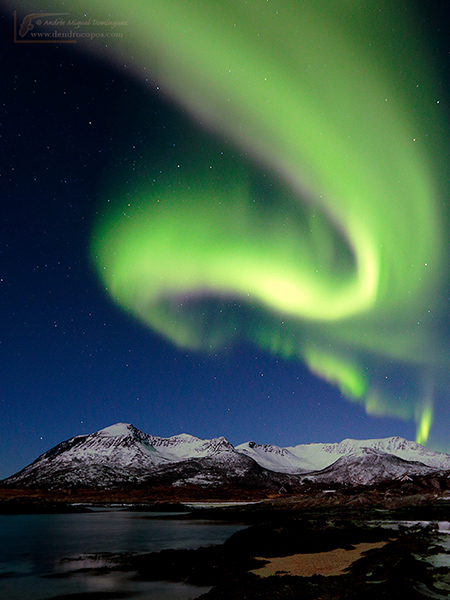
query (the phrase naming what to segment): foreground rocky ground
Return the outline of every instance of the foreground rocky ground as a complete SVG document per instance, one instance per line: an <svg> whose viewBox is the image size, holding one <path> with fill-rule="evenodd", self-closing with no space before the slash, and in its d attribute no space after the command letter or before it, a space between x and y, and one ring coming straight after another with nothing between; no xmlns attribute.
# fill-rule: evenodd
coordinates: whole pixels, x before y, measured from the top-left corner
<svg viewBox="0 0 450 600"><path fill-rule="evenodd" d="M169 489L100 491L89 489L51 491L0 489L0 512L4 514L31 512L60 512L89 509L93 505L130 504L128 510L184 510L186 518L218 519L246 523L249 527L236 533L222 545L194 550L168 550L147 554L100 554L81 557L82 563L68 560L65 578L87 570L98 576L116 571L141 581L180 581L212 588L200 600L299 600L407 599L412 600L428 598L441 599L450 597L450 567L430 564L433 556L447 557L446 550L440 546L444 537L436 531L436 522L450 521L450 496L446 480L419 478L415 480L368 487L336 487L310 486L295 494L277 494L235 489L206 490L199 488ZM429 525L393 530L385 527L388 521L427 521ZM278 557L276 574L265 576L264 568L273 557ZM81 595L79 600L89 600L114 597L95 594ZM302 570L306 563L314 570Z"/></svg>
<svg viewBox="0 0 450 600"><path fill-rule="evenodd" d="M233 485L227 485L204 487L191 485L179 486L123 487L109 490L90 488L76 487L65 489L45 489L29 487L13 488L9 486L0 486L0 513L15 512L35 512L61 510L70 510L70 506L117 504L132 504L137 506L160 505L172 505L189 502L262 502L264 507L268 506L281 509L308 510L323 507L379 507L385 509L394 509L407 506L428 505L441 498L450 498L450 479L445 476L418 476L410 478L406 481L391 481L371 486L351 486L324 484L305 484L294 490L290 490L283 487L276 491L262 487L244 488Z"/></svg>

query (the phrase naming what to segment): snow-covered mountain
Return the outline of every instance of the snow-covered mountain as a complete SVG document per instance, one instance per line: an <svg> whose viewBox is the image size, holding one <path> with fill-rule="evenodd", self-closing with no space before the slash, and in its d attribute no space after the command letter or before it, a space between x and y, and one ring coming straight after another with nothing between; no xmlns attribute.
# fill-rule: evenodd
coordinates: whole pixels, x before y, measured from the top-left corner
<svg viewBox="0 0 450 600"><path fill-rule="evenodd" d="M319 471L331 466L340 458L365 454L367 449L386 455L391 455L405 461L418 462L436 471L450 471L450 455L430 450L414 442L408 441L400 437L391 437L383 439L361 440L347 439L339 443L320 443L304 444L288 447L280 447L268 444L264 445L259 445L254 442L249 442L236 446L236 450L252 458L266 469L293 474L302 474L314 471Z"/></svg>
<svg viewBox="0 0 450 600"><path fill-rule="evenodd" d="M223 437L205 440L186 434L163 438L146 434L130 424L119 423L89 435L80 435L59 444L42 455L31 464L2 482L8 485L59 488L78 486L112 488L127 485L141 486L156 485L222 485L229 482L238 483L245 480L251 485L266 485L278 487L286 482L286 478L267 471L252 459L239 452Z"/></svg>
<svg viewBox="0 0 450 600"><path fill-rule="evenodd" d="M341 456L331 465L321 470L306 475L307 479L316 483L343 484L350 482L354 485L370 485L385 481L402 479L408 477L428 475L436 470L419 462L405 460L394 455L368 447L362 447L359 452Z"/></svg>
<svg viewBox="0 0 450 600"><path fill-rule="evenodd" d="M119 423L91 434L76 436L55 446L19 472L3 481L1 485L51 488L56 489L77 486L110 489L126 486L213 486L234 485L278 490L281 486L295 488L308 481L313 482L369 485L388 480L400 479L406 476L427 475L436 472L450 472L450 455L431 451L418 444L397 437L362 441L348 439L336 444L305 444L285 448L248 442L235 447L223 437L205 440L186 434L163 438L147 434L130 424Z"/></svg>

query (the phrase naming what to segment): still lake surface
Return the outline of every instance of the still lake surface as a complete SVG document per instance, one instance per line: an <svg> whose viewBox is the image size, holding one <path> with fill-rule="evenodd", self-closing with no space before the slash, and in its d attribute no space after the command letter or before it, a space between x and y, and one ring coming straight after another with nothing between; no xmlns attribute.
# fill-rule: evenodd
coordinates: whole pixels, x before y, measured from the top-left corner
<svg viewBox="0 0 450 600"><path fill-rule="evenodd" d="M63 578L64 572L91 565L89 561L68 562L61 559L79 558L83 555L106 552L115 553L129 552L136 553L151 552L169 548L191 548L222 543L236 531L246 526L202 520L183 520L173 515L168 520L154 513L134 512L109 509L77 514L12 515L0 515L0 600L44 600L76 594L101 592L122 593L124 597L140 600L188 600L205 592L210 588L165 582L135 582L130 579L130 574L116 573L101 575L78 573Z"/></svg>

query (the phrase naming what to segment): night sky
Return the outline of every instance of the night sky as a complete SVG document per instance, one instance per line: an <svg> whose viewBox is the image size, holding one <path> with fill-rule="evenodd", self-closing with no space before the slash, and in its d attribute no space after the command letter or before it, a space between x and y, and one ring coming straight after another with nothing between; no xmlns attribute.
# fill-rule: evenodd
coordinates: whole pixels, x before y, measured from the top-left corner
<svg viewBox="0 0 450 600"><path fill-rule="evenodd" d="M14 43L13 10L18 10L18 22L29 12L55 12L55 3L1 4L0 235L0 478L14 473L60 441L122 421L161 437L186 432L204 439L224 435L233 445L249 440L280 445L400 436L419 440L436 449L450 450L448 280L448 132L450 27L446 2L409 3L420 37L408 38L395 14L379 25L389 28L386 56L373 64L391 64L388 81L398 82L391 98L400 108L385 115L363 95L361 106L344 107L354 119L342 141L333 143L339 131L339 93L334 107L325 72L317 70L300 91L302 111L272 125L271 112L284 118L291 99L283 99L282 90L303 81L300 66L281 74L284 58L307 50L298 41L301 31L286 32L284 52L267 43L267 74L281 73L275 89L280 90L279 106L259 111L257 88L249 103L244 89L252 66L252 34L260 28L270 39L278 24L277 1L259 21L224 2L216 2L216 15L201 15L205 33L217 20L214 41L225 64L231 51L219 24L236 21L235 67L242 61L243 80L216 79L203 87L211 71L196 69L196 38L192 43L192 69L164 64L174 42L161 42L152 29L143 51L142 36L133 25L133 4L126 4L129 18L122 45ZM354 276L360 251L340 221L344 214L357 214L361 205L376 225L381 258L377 286L368 280L340 305L340 283ZM302 268L322 273L319 287L325 298L298 312L290 270L284 272L297 229L302 240L294 254ZM372 198L330 209L319 193L336 182L336 195L365 190L365 168L373 179L366 184ZM303 156L305 189L299 201L286 164L296 172ZM282 146L298 120L309 125L294 132L299 139L311 128L310 138L299 143L298 156L291 140ZM424 264L414 278L404 272L414 256ZM117 21L126 17L100 6L97 12ZM347 26L338 14L326 17L338 30ZM369 17L375 4L368 1L355 18ZM432 184L429 199L420 172L422 165ZM58 3L79 19L83 8ZM315 150L315 132L331 144ZM309 234L312 215L321 221L315 234ZM418 134L410 156L409 128ZM356 42L370 45L369 29ZM204 46L205 62L215 49ZM427 56L415 72L420 52ZM373 92L369 68L366 86ZM362 305L352 306L360 293Z"/></svg>

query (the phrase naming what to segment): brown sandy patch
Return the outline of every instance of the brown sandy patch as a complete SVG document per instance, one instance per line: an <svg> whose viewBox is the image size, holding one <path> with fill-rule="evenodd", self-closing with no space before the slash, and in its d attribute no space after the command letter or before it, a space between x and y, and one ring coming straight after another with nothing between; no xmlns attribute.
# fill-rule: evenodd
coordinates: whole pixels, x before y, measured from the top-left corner
<svg viewBox="0 0 450 600"><path fill-rule="evenodd" d="M285 557L280 557L267 559L260 557L263 561L268 559L269 563L259 569L254 570L251 572L263 577L274 575L278 572L282 572L282 574L298 576L309 577L314 575L335 576L341 575L344 571L366 551L383 547L388 542L377 542L375 543L362 543L355 545L355 549L347 550L340 548L326 552L307 554L298 554Z"/></svg>

